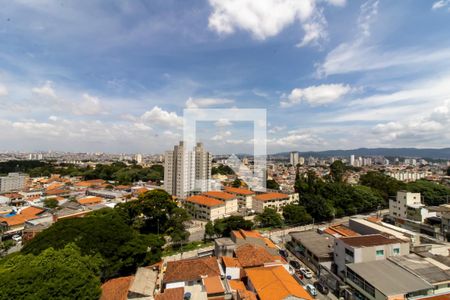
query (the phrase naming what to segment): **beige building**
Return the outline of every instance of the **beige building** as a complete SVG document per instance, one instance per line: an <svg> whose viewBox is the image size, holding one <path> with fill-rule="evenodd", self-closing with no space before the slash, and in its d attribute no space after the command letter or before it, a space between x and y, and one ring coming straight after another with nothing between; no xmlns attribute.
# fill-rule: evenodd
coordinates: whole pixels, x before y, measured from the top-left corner
<svg viewBox="0 0 450 300"><path fill-rule="evenodd" d="M10 173L6 176L1 176L0 179L0 192L20 191L24 189L27 181L29 177L27 175L19 173Z"/></svg>
<svg viewBox="0 0 450 300"><path fill-rule="evenodd" d="M253 197L252 205L252 209L258 213L262 213L265 208L271 208L281 212L283 207L289 204L293 203L298 202L299 198L298 193L289 194L277 193L263 193L265 194L260 194Z"/></svg>
<svg viewBox="0 0 450 300"><path fill-rule="evenodd" d="M202 195L195 195L189 197L182 201L185 208L194 219L204 220L209 221L213 221L222 218L226 216L226 207L225 202L209 197Z"/></svg>
<svg viewBox="0 0 450 300"><path fill-rule="evenodd" d="M224 187L225 192L232 194L236 196L238 200L238 204L239 208L253 209L252 208L253 204L253 198L256 194L255 192L248 189L240 188L228 187Z"/></svg>
<svg viewBox="0 0 450 300"><path fill-rule="evenodd" d="M334 250L334 262L336 266L338 275L343 278L345 277L346 264L367 262L386 259L387 257L405 255L409 253L410 246L409 242L397 238L393 236L387 236L378 234L369 235L337 238L335 241Z"/></svg>
<svg viewBox="0 0 450 300"><path fill-rule="evenodd" d="M422 205L421 198L421 193L414 193L403 191L398 191L397 194L396 200L389 200L389 215L393 217L397 217L405 219L407 218L407 210L408 206L413 206L413 207Z"/></svg>
<svg viewBox="0 0 450 300"><path fill-rule="evenodd" d="M221 191L209 191L202 194L205 196L210 197L224 202L225 204L225 213L228 215L235 213L238 211L238 200L236 196L232 194Z"/></svg>

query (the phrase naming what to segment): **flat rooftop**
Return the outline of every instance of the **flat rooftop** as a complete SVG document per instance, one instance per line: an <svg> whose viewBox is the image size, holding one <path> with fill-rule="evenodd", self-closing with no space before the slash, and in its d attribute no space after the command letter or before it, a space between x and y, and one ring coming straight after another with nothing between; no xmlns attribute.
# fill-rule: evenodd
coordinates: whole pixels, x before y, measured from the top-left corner
<svg viewBox="0 0 450 300"><path fill-rule="evenodd" d="M384 245L401 243L405 243L405 241L392 236L393 237L387 237L383 235L379 234L373 234L369 235L349 237L342 237L338 239L349 245L353 247L371 247L380 245Z"/></svg>
<svg viewBox="0 0 450 300"><path fill-rule="evenodd" d="M410 254L402 256L393 256L388 259L405 269L415 274L431 284L434 284L448 282L450 281L450 266L437 261L432 258L422 257L416 254Z"/></svg>
<svg viewBox="0 0 450 300"><path fill-rule="evenodd" d="M299 232L293 232L289 233L293 240L300 243L315 255L318 257L328 257L332 256L333 252L334 239L332 236L325 234L320 234L316 232L318 231L312 230L307 231Z"/></svg>
<svg viewBox="0 0 450 300"><path fill-rule="evenodd" d="M432 288L433 286L422 279L416 276L399 266L388 260L381 260L377 261L374 261L362 263L348 264L346 268L350 269L361 277L367 282L386 296L403 294Z"/></svg>

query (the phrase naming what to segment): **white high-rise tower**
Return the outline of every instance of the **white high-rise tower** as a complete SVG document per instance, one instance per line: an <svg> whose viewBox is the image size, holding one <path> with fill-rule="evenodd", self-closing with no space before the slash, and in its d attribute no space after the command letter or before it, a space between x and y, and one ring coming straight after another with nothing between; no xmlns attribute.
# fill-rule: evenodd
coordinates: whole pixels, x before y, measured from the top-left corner
<svg viewBox="0 0 450 300"><path fill-rule="evenodd" d="M164 183L164 189L169 193L178 197L183 198L187 197L192 191L207 191L209 188L209 181L211 177L212 155L204 149L202 144L198 143L193 150L185 149L184 143L180 141L179 145L175 146L173 151L166 151L165 156Z"/></svg>
<svg viewBox="0 0 450 300"><path fill-rule="evenodd" d="M290 152L290 164L294 166L298 166L297 165L299 162L299 153L295 151L294 152Z"/></svg>

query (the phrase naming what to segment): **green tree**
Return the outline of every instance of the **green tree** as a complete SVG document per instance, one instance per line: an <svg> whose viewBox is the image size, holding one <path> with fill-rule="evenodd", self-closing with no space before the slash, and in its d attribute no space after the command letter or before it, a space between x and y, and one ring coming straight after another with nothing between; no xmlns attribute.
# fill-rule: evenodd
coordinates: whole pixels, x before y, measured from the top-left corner
<svg viewBox="0 0 450 300"><path fill-rule="evenodd" d="M241 187L241 180L238 178L237 178L232 182L231 186L232 184L232 187L238 188Z"/></svg>
<svg viewBox="0 0 450 300"><path fill-rule="evenodd" d="M44 200L44 206L48 208L54 208L58 207L58 200L54 198L48 198Z"/></svg>
<svg viewBox="0 0 450 300"><path fill-rule="evenodd" d="M215 235L215 231L213 222L210 221L209 220L205 226L205 232L204 239L205 241L214 237Z"/></svg>
<svg viewBox="0 0 450 300"><path fill-rule="evenodd" d="M283 225L283 221L280 215L281 214L278 214L276 210L271 208L265 208L264 211L256 216L255 220L259 223L260 227L280 227Z"/></svg>
<svg viewBox="0 0 450 300"><path fill-rule="evenodd" d="M283 217L286 224L291 225L302 225L307 224L312 222L312 218L310 214L306 211L305 207L295 204L290 204L283 207Z"/></svg>
<svg viewBox="0 0 450 300"><path fill-rule="evenodd" d="M5 259L0 262L0 299L99 299L101 292L99 275L100 271L101 259L96 256L82 256L78 248L74 244L70 244L59 250L49 248L38 255L17 255Z"/></svg>
<svg viewBox="0 0 450 300"><path fill-rule="evenodd" d="M221 236L229 237L231 233L231 231L241 229L247 230L251 230L253 226L254 225L252 221L246 220L241 216L232 216L225 218L216 220L214 223L214 231L216 236L223 237Z"/></svg>
<svg viewBox="0 0 450 300"><path fill-rule="evenodd" d="M39 234L22 248L22 253L27 254L31 253L36 255L50 247L57 249L61 249L70 243L75 243L80 249L82 254L87 255L100 255L104 260L102 267L102 278L105 279L117 276L130 274L134 272L138 266L144 265L147 263L152 263L157 261L147 261L147 251L149 247L156 249L165 243L151 239L156 244L149 244L150 239L143 235L139 234L126 224L116 210L108 209L98 210L83 218L68 219L60 220Z"/></svg>
<svg viewBox="0 0 450 300"><path fill-rule="evenodd" d="M387 201L391 197L396 196L397 191L405 188L405 184L395 179L380 172L374 171L370 171L360 177L360 184L370 187L379 191L382 197Z"/></svg>
<svg viewBox="0 0 450 300"><path fill-rule="evenodd" d="M280 188L279 184L274 180L272 179L266 181L266 185L267 189L279 190Z"/></svg>
<svg viewBox="0 0 450 300"><path fill-rule="evenodd" d="M447 203L447 200L450 199L450 188L440 184L425 180L417 180L417 181L406 184L406 190L413 192L419 192L423 198L426 205L439 205Z"/></svg>
<svg viewBox="0 0 450 300"><path fill-rule="evenodd" d="M345 173L346 171L346 167L341 160L335 160L330 166L330 176L333 182L343 182Z"/></svg>

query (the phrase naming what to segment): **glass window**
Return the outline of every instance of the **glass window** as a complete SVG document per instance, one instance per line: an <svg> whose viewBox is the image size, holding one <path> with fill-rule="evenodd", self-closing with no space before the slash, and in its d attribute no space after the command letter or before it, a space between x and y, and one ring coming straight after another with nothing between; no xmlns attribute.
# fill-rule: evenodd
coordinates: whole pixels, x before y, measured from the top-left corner
<svg viewBox="0 0 450 300"><path fill-rule="evenodd" d="M400 253L400 249L398 248L394 248L393 251L394 254L398 255Z"/></svg>
<svg viewBox="0 0 450 300"><path fill-rule="evenodd" d="M376 256L383 256L384 254L384 250L376 250Z"/></svg>

